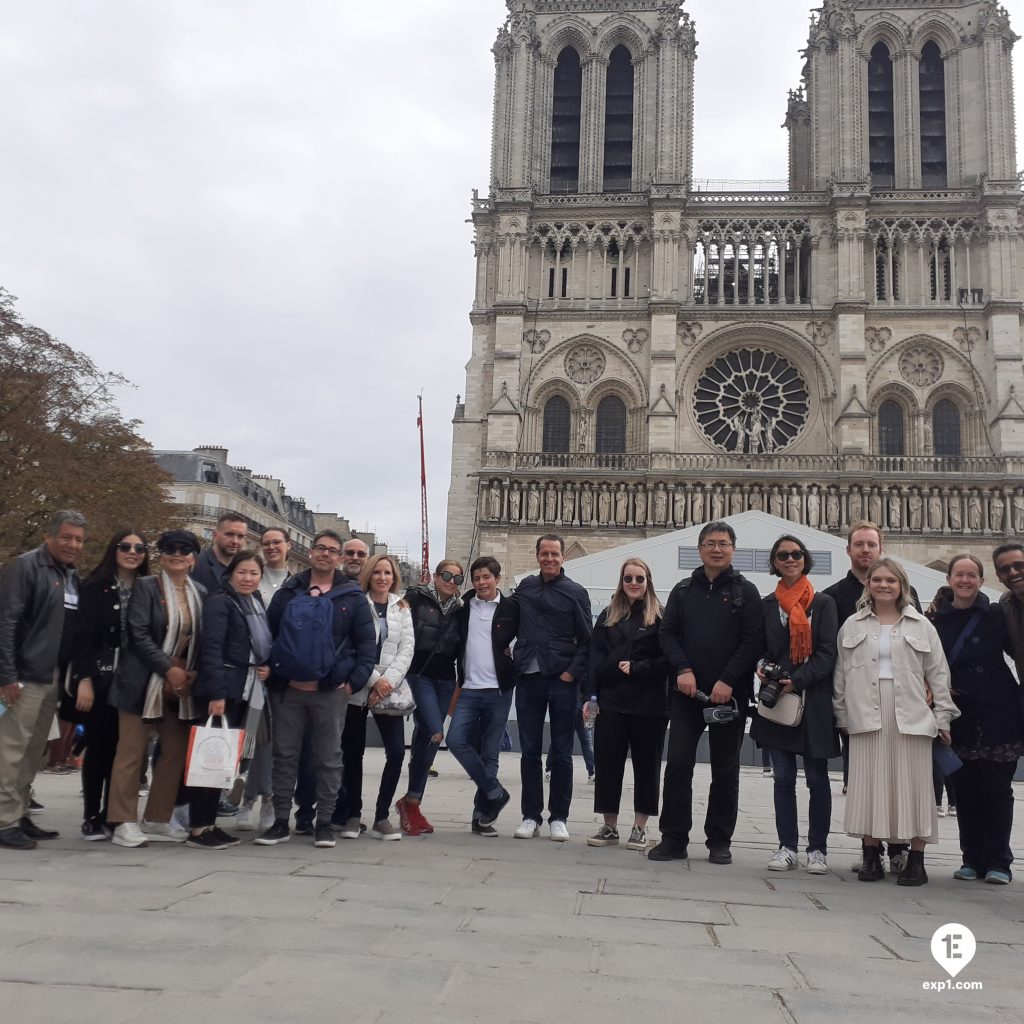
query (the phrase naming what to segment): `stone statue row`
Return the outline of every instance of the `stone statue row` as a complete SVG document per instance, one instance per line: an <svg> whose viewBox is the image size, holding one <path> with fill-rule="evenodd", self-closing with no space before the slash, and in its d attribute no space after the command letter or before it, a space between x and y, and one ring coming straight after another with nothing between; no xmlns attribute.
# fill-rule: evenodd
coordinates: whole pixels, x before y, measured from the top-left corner
<svg viewBox="0 0 1024 1024"><path fill-rule="evenodd" d="M1003 534L1024 535L1024 487L1003 488L927 485L766 484L644 483L573 481L512 481L493 479L482 482L480 516L486 522L558 526L663 527L681 528L755 509L817 529L840 531L859 519L869 519L891 532Z"/></svg>

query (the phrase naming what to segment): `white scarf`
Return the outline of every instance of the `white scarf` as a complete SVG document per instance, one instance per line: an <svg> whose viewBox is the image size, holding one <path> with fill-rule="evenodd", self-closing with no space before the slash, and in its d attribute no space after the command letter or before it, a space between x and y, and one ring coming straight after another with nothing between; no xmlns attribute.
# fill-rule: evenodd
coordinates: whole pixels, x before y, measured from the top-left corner
<svg viewBox="0 0 1024 1024"><path fill-rule="evenodd" d="M163 573L160 578L168 617L168 625L162 648L165 655L172 656L178 642L181 625L181 614L170 577ZM198 590L190 577L185 578L185 591L192 623L192 635L186 660L186 671L192 671L197 657L202 609L202 603ZM144 720L160 720L163 716L163 698L164 676L154 672L149 679L142 716ZM190 693L180 698L177 718L183 721L191 721L196 717L194 700Z"/></svg>

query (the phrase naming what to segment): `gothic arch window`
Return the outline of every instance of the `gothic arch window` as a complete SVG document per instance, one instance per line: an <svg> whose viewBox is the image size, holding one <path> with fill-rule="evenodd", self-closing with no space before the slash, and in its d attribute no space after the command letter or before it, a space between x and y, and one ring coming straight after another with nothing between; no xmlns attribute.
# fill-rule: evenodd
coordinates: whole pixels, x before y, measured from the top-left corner
<svg viewBox="0 0 1024 1024"><path fill-rule="evenodd" d="M562 395L554 395L544 404L542 450L546 453L566 453L570 451L571 428L571 413L568 401Z"/></svg>
<svg viewBox="0 0 1024 1024"><path fill-rule="evenodd" d="M921 154L921 188L945 188L947 184L947 153L945 83L944 62L939 47L934 41L929 41L922 49L919 65L920 142Z"/></svg>
<svg viewBox="0 0 1024 1024"><path fill-rule="evenodd" d="M935 406L932 412L933 451L936 456L960 457L961 453L961 417L959 408L950 399L941 399Z"/></svg>
<svg viewBox="0 0 1024 1024"><path fill-rule="evenodd" d="M929 256L929 294L932 301L950 300L952 296L951 265L950 246L947 238L943 237L932 245Z"/></svg>
<svg viewBox="0 0 1024 1024"><path fill-rule="evenodd" d="M572 47L566 47L560 52L554 72L550 177L550 192L555 193L573 193L578 191L579 181L582 94L582 71L579 53Z"/></svg>
<svg viewBox="0 0 1024 1024"><path fill-rule="evenodd" d="M596 415L596 453L601 454L620 454L626 452L627 417L625 404L619 396L609 395L602 399L598 405Z"/></svg>
<svg viewBox="0 0 1024 1024"><path fill-rule="evenodd" d="M878 42L871 50L868 68L869 152L869 167L874 187L894 188L895 180L894 83L892 62L889 49L883 42Z"/></svg>
<svg viewBox="0 0 1024 1024"><path fill-rule="evenodd" d="M634 81L634 69L631 54L625 46L620 44L612 51L607 69L603 174L603 191L628 191L632 184Z"/></svg>
<svg viewBox="0 0 1024 1024"><path fill-rule="evenodd" d="M879 238L875 247L875 283L876 299L880 302L901 298L900 264L900 255L895 245L887 239Z"/></svg>
<svg viewBox="0 0 1024 1024"><path fill-rule="evenodd" d="M878 411L879 454L887 456L902 456L906 454L905 435L905 419L903 409L897 401L890 399L882 403Z"/></svg>

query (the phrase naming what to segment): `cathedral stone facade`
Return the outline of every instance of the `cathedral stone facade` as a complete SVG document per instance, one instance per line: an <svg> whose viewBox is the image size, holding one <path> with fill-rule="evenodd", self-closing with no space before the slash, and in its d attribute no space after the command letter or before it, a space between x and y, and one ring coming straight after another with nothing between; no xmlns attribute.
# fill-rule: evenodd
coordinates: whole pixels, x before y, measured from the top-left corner
<svg viewBox="0 0 1024 1024"><path fill-rule="evenodd" d="M984 554L1007 536L1024 536L1024 398L1022 198L1016 165L1010 53L1016 40L1005 9L993 0L827 0L811 22L801 83L781 100L790 141L787 190L700 187L693 181L693 92L698 35L682 4L663 0L508 0L509 14L497 37L491 179L488 196L473 195L476 284L465 398L456 408L447 531L447 553L465 559L492 552L511 572L530 568L536 535L549 529L566 535L570 556L591 553L736 512L758 509L837 534L859 517L884 525L890 552L928 564L965 549Z"/></svg>

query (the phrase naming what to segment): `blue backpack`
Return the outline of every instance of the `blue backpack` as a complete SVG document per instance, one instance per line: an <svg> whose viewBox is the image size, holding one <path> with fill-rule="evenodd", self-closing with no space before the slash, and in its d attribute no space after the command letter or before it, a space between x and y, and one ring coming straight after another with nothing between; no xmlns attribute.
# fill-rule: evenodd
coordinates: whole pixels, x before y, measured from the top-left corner
<svg viewBox="0 0 1024 1024"><path fill-rule="evenodd" d="M337 655L333 634L334 605L332 598L343 588L337 587L318 597L303 593L298 594L286 605L279 624L278 635L271 648L270 663L274 675L280 678L298 681L319 681L329 676L334 667Z"/></svg>

